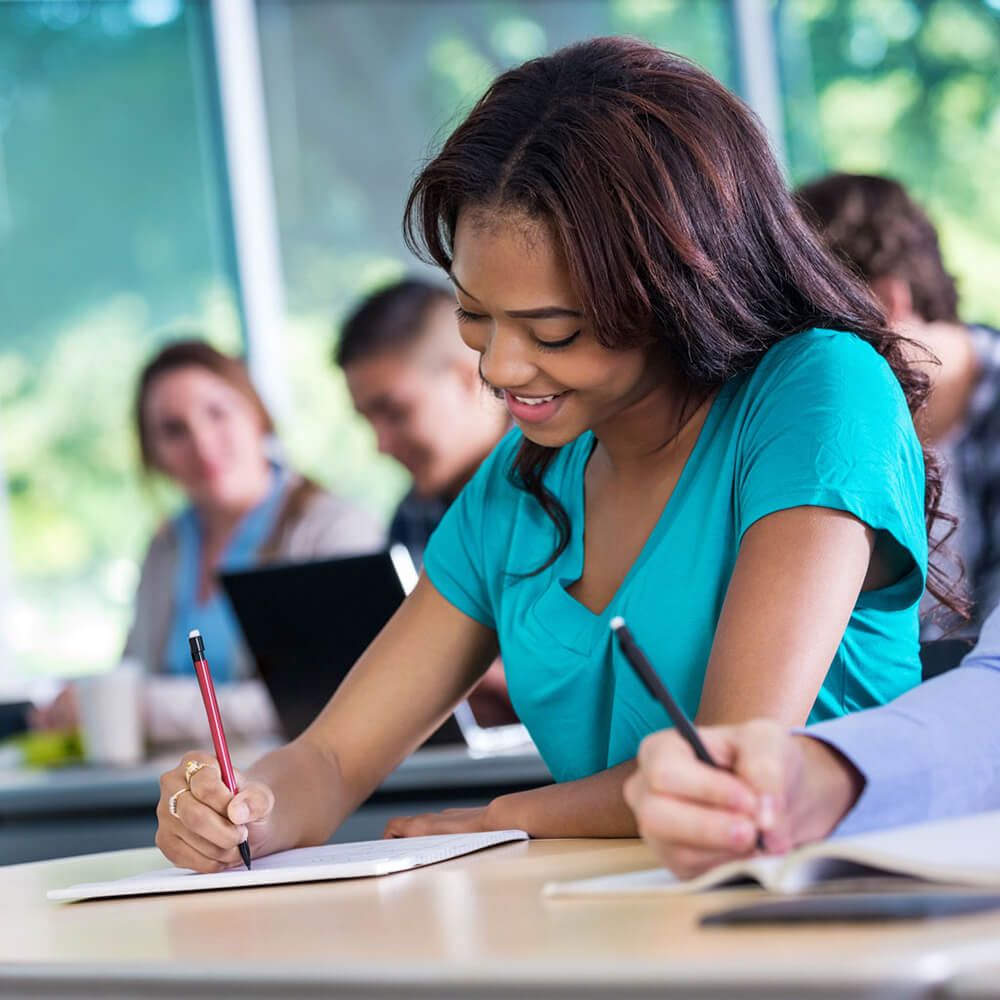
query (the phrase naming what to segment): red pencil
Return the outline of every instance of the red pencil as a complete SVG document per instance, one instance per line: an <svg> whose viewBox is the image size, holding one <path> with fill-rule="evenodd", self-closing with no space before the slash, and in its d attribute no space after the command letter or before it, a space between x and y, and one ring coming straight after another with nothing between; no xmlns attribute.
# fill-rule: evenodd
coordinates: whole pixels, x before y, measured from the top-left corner
<svg viewBox="0 0 1000 1000"><path fill-rule="evenodd" d="M189 632L189 645L207 716L216 757L220 765L222 779L227 788L235 795L239 790L229 753L220 712L208 663L205 657L204 643L199 630L195 629ZM247 839L239 845L240 855L247 869L251 868L252 859Z"/></svg>

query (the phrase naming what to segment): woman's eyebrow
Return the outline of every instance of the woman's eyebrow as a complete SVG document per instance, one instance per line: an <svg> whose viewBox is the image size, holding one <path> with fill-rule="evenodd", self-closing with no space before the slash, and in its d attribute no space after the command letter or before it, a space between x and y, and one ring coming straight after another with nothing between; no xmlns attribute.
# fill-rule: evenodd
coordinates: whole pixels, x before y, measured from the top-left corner
<svg viewBox="0 0 1000 1000"><path fill-rule="evenodd" d="M578 318L583 315L580 311L560 306L546 306L530 309L505 311L510 318L528 319ZM464 288L453 274L449 272L449 278L456 287L469 298L477 302L481 300Z"/></svg>
<svg viewBox="0 0 1000 1000"><path fill-rule="evenodd" d="M558 306L547 306L533 309L507 311L506 314L512 318L537 319L545 319L569 317L578 318L583 315L580 311Z"/></svg>

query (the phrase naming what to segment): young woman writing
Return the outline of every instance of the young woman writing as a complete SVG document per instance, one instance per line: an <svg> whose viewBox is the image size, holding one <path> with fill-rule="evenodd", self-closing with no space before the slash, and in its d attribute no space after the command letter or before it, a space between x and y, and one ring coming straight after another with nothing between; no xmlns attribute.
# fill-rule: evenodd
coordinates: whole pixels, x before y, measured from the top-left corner
<svg viewBox="0 0 1000 1000"><path fill-rule="evenodd" d="M789 200L758 124L740 102L697 66L637 41L611 38L576 45L501 75L417 179L406 210L409 243L448 272L456 291L463 339L481 355L481 378L504 399L517 426L489 457L431 538L420 583L318 718L298 740L254 764L234 799L211 766L197 771L184 795L184 763L163 775L158 845L173 862L203 871L238 862L236 846L248 832L254 855L322 841L436 725L502 651L513 702L558 782L551 787L499 798L485 807L393 821L390 836L519 826L535 836L635 836L635 824L621 793L641 739L668 721L613 648L608 622L622 613L683 706L702 723L732 723L762 715L793 726L886 701L919 681L917 603L926 581L927 520L934 517L939 482L933 463L926 468L910 415L927 391L866 291L820 246Z"/></svg>

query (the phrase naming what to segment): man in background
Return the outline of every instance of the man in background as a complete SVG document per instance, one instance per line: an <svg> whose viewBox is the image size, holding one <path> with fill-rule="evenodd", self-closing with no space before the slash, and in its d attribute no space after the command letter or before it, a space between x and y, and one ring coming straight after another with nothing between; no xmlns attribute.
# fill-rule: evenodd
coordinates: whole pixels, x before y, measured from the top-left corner
<svg viewBox="0 0 1000 1000"><path fill-rule="evenodd" d="M891 328L930 350L941 364L927 363L923 353L914 359L924 362L934 390L917 423L922 438L940 454L944 475L943 509L958 518L958 527L946 545L963 562L973 605L972 632L977 632L983 613L1000 603L1000 375L1000 332L983 325L964 323L959 317L956 284L943 266L936 229L900 183L886 178L836 173L801 187L795 194L805 216L833 250L866 280L882 305ZM933 622L923 628L925 639L937 635Z"/></svg>
<svg viewBox="0 0 1000 1000"><path fill-rule="evenodd" d="M361 302L343 324L335 353L336 362L343 369L356 410L373 426L379 451L401 463L412 477L412 486L395 511L389 530L390 544L404 543L419 568L429 537L450 505L509 427L507 411L482 384L478 369L478 355L463 344L456 325L454 296L446 287L418 279L407 279L378 291ZM468 698L479 725L496 725L517 721L507 696L502 666L498 660Z"/></svg>

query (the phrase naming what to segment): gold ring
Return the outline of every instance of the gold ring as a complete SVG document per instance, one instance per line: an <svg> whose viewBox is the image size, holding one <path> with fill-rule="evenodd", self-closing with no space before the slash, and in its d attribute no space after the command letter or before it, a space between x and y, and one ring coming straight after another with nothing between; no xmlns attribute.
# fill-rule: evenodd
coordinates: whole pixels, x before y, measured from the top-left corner
<svg viewBox="0 0 1000 1000"><path fill-rule="evenodd" d="M202 761L188 760L185 764L185 780L189 788L193 776L200 770L208 766L208 763Z"/></svg>
<svg viewBox="0 0 1000 1000"><path fill-rule="evenodd" d="M185 786L172 794L168 800L168 811L172 817L178 817L177 808L177 801L180 795L191 791L189 787Z"/></svg>

